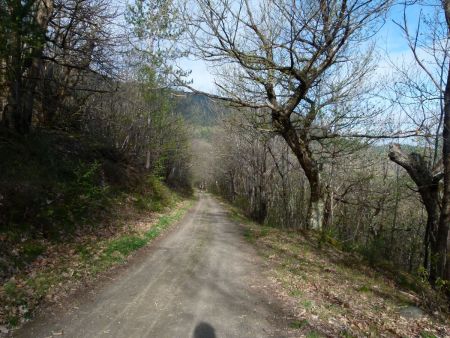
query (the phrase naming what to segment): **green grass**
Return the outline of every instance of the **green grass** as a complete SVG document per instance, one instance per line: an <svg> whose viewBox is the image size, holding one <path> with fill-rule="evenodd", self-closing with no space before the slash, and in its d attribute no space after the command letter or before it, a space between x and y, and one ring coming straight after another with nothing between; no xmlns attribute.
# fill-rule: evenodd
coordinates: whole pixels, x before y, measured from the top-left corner
<svg viewBox="0 0 450 338"><path fill-rule="evenodd" d="M135 235L131 236L125 236L111 241L104 252L106 256L110 257L116 252L120 253L123 256L127 256L132 252L144 246L149 243L152 239L156 238L160 233L170 225L178 220L182 217L189 207L185 207L170 215L164 215L159 218L157 222L153 225L151 229L142 236Z"/></svg>
<svg viewBox="0 0 450 338"><path fill-rule="evenodd" d="M132 252L146 245L147 244L147 240L138 236L126 236L113 240L109 243L105 251L105 255L110 255L114 253L114 252L118 252L124 256L128 255Z"/></svg>
<svg viewBox="0 0 450 338"><path fill-rule="evenodd" d="M93 277L117 264L122 264L130 254L146 245L163 232L168 227L183 217L193 204L193 199L167 214L161 215L149 230L143 234L135 233L124 234L112 239L96 239L72 246L74 255L69 258L63 256L57 265L45 269L29 277L18 278L18 282L10 281L2 285L3 295L0 300L2 306L1 310L6 309L3 318L3 323L11 327L17 326L23 317L32 315L33 311L43 298L52 293L55 287L59 288L66 283L75 281L80 278ZM38 242L28 241L22 247L22 252L31 259L41 255L46 248ZM19 308L25 309L20 315L16 314Z"/></svg>
<svg viewBox="0 0 450 338"><path fill-rule="evenodd" d="M92 252L91 248L86 246L86 244L80 244L76 246L75 250L81 259L81 260L85 262L90 260L92 257Z"/></svg>
<svg viewBox="0 0 450 338"><path fill-rule="evenodd" d="M16 327L19 323L20 322L20 318L18 316L14 315L9 315L11 316L7 316L7 321L8 325L12 327Z"/></svg>
<svg viewBox="0 0 450 338"><path fill-rule="evenodd" d="M35 277L29 278L26 282L27 285L34 290L34 297L39 298L44 297L51 288L56 285L63 280L62 273L54 273L50 271L38 273Z"/></svg>
<svg viewBox="0 0 450 338"><path fill-rule="evenodd" d="M355 338L357 337L351 334L351 333L346 330L345 330L341 332L340 335L341 338Z"/></svg>
<svg viewBox="0 0 450 338"><path fill-rule="evenodd" d="M305 319L301 319L303 320L297 320L293 321L288 325L292 328L297 329L301 329L309 325L308 321Z"/></svg>
<svg viewBox="0 0 450 338"><path fill-rule="evenodd" d="M303 293L301 290L297 289L293 290L291 290L289 294L294 297L300 297L304 294Z"/></svg>
<svg viewBox="0 0 450 338"><path fill-rule="evenodd" d="M18 296L18 290L15 283L11 281L7 282L6 282L3 287L5 293L7 297L12 298L14 298Z"/></svg>
<svg viewBox="0 0 450 338"><path fill-rule="evenodd" d="M313 330L309 332L306 335L307 338L318 338L325 337L318 332Z"/></svg>
<svg viewBox="0 0 450 338"><path fill-rule="evenodd" d="M187 211L192 205L194 201L190 201L187 205L170 214L160 216L151 229L146 232L142 235L134 234L136 235L126 235L109 241L106 245L106 247L98 260L95 260L94 257L84 250L80 250L80 254L84 257L91 260L92 268L93 272L96 273L103 271L107 269L114 264L123 262L129 254L145 246L155 238L160 235L161 232L169 226L182 218Z"/></svg>
<svg viewBox="0 0 450 338"><path fill-rule="evenodd" d="M258 225L256 229L248 227L244 229L244 236L247 241L251 243L255 243L255 241L259 238L267 236L270 234L270 227L261 225ZM237 222L243 222L237 217L234 218L239 221Z"/></svg>
<svg viewBox="0 0 450 338"><path fill-rule="evenodd" d="M244 236L247 241L251 243L254 243L256 238L255 237L253 232L252 229L249 228L245 228L244 231Z"/></svg>
<svg viewBox="0 0 450 338"><path fill-rule="evenodd" d="M371 288L370 287L366 285L363 285L359 287L358 286L357 291L362 292L370 292L371 290Z"/></svg>
<svg viewBox="0 0 450 338"><path fill-rule="evenodd" d="M268 235L270 231L270 227L266 226L261 226L260 231L259 237L260 235L260 237L264 237Z"/></svg>
<svg viewBox="0 0 450 338"><path fill-rule="evenodd" d="M142 191L135 194L134 199L134 205L139 211L162 212L165 208L172 207L181 199L173 192L158 178L152 175L150 175L145 181L145 187Z"/></svg>

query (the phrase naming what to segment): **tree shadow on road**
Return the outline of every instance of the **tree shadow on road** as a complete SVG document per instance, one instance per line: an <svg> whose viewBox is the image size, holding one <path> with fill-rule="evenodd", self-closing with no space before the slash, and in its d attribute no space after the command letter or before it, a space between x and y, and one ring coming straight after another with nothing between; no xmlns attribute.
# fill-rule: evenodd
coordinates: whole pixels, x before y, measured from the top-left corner
<svg viewBox="0 0 450 338"><path fill-rule="evenodd" d="M209 324L204 322L200 322L196 327L193 334L193 338L216 338L215 329Z"/></svg>

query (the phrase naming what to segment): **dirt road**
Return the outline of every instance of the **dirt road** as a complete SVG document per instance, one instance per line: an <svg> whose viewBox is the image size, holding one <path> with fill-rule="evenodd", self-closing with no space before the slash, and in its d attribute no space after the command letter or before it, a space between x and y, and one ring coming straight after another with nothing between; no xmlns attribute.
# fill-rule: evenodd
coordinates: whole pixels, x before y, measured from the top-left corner
<svg viewBox="0 0 450 338"><path fill-rule="evenodd" d="M240 227L232 222L218 202L206 194L202 194L197 204L172 233L154 245L145 258L135 263L120 273L93 294L89 294L70 304L65 311L53 315L49 314L35 320L16 332L15 336L39 338L60 335L64 337L144 337L166 338L191 337L196 338L255 337L281 337L285 336L275 328L280 312L263 293L257 290L265 283L257 256L249 244L244 241Z"/></svg>

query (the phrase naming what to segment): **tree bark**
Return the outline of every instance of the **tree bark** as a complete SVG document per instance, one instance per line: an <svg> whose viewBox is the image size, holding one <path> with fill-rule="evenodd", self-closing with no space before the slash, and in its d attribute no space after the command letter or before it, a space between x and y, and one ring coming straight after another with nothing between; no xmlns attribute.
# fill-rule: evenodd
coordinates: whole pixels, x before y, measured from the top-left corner
<svg viewBox="0 0 450 338"><path fill-rule="evenodd" d="M439 203L439 187L440 175L434 174L420 154L415 153L405 154L397 143L390 146L389 157L390 159L404 168L412 179L416 184L427 213L427 218L426 231L424 241L425 255L428 251L428 237L429 241L431 254L429 280L431 284L435 284L436 280L441 274L438 265L437 256L439 258L441 250L439 240L439 216L440 212Z"/></svg>
<svg viewBox="0 0 450 338"><path fill-rule="evenodd" d="M450 280L450 259L448 251L449 232L450 220L450 67L447 73L446 85L444 95L444 107L443 130L443 148L442 152L443 168L443 175L444 185L442 195L442 204L438 230L437 233L436 253L437 267L437 277L448 280ZM450 34L450 0L443 0L443 7L447 24L447 33Z"/></svg>
<svg viewBox="0 0 450 338"><path fill-rule="evenodd" d="M323 198L319 197L311 197L307 216L308 220L308 227L311 229L318 230L322 230L323 226L324 212L324 203Z"/></svg>
<svg viewBox="0 0 450 338"><path fill-rule="evenodd" d="M148 170L150 169L151 161L151 153L149 147L146 152L146 156L145 169Z"/></svg>
<svg viewBox="0 0 450 338"><path fill-rule="evenodd" d="M299 162L308 180L310 188L310 197L308 210L306 220L306 227L315 230L322 230L324 214L324 199L322 186L320 176L319 166L314 159L311 151L308 146L309 142L300 138L291 122L288 114L283 115L273 111L272 114L272 120L275 127L287 143Z"/></svg>

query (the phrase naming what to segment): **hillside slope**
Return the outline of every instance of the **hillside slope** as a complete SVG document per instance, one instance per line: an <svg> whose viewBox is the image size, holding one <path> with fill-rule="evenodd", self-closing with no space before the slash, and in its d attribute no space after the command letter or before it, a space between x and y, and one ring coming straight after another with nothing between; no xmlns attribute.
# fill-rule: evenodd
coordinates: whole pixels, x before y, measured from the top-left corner
<svg viewBox="0 0 450 338"><path fill-rule="evenodd" d="M426 338L439 337L450 337L450 318L446 308L446 304L436 307L439 303L437 295L424 284L420 285L412 276L402 272L385 270L368 266L361 257L341 251L334 246L324 242L318 247L319 238L314 235L262 226L248 221L236 209L232 209L236 221L243 224L246 239L255 245L259 253L265 259L268 275L274 283L268 292L275 293L284 305L287 312L292 313L291 329L297 332L297 337L422 337Z"/></svg>
<svg viewBox="0 0 450 338"><path fill-rule="evenodd" d="M30 318L43 303L58 301L111 268L126 261L127 256L157 236L187 210L189 203L185 197L171 190L158 178L139 168L123 155L107 145L84 136L51 130L38 130L24 137L0 131L0 226L0 335Z"/></svg>
<svg viewBox="0 0 450 338"><path fill-rule="evenodd" d="M204 127L208 127L216 125L220 119L230 113L230 109L225 103L218 100L214 100L203 94L182 92L173 94L175 112L183 116L186 121L198 127L202 126Z"/></svg>

